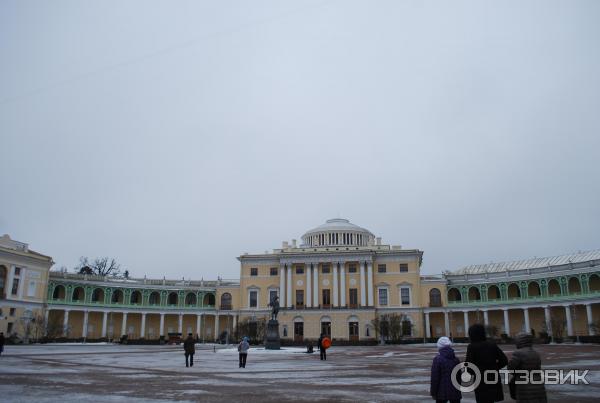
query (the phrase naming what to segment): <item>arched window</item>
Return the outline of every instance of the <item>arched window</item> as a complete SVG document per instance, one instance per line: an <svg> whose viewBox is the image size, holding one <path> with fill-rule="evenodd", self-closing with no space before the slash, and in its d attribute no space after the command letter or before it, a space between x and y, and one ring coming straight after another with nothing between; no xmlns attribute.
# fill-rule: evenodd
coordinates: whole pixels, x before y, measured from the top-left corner
<svg viewBox="0 0 600 403"><path fill-rule="evenodd" d="M53 299L56 300L64 300L65 298L66 293L65 288L63 285L57 285L54 289L53 295Z"/></svg>
<svg viewBox="0 0 600 403"><path fill-rule="evenodd" d="M206 306L214 306L215 304L215 298L214 294L210 293L208 294L206 294L203 299L203 305Z"/></svg>
<svg viewBox="0 0 600 403"><path fill-rule="evenodd" d="M478 288L473 286L469 288L468 297L469 301L479 301L481 300L481 296L480 292Z"/></svg>
<svg viewBox="0 0 600 403"><path fill-rule="evenodd" d="M223 293L221 296L221 309L224 310L231 310L232 308L232 297L230 293Z"/></svg>
<svg viewBox="0 0 600 403"><path fill-rule="evenodd" d="M141 304L142 302L142 296L141 292L136 290L131 293L130 302L132 304Z"/></svg>
<svg viewBox="0 0 600 403"><path fill-rule="evenodd" d="M572 277L569 279L568 286L569 294L580 294L581 292L581 285L579 279L576 277Z"/></svg>
<svg viewBox="0 0 600 403"><path fill-rule="evenodd" d="M512 283L508 286L507 293L509 299L521 298L521 294L519 286L515 283Z"/></svg>
<svg viewBox="0 0 600 403"><path fill-rule="evenodd" d="M195 294L193 293L188 293L185 298L185 305L188 306L195 306L197 303L197 298Z"/></svg>
<svg viewBox="0 0 600 403"><path fill-rule="evenodd" d="M589 290L592 292L599 292L600 290L600 276L597 274L591 274L589 278Z"/></svg>
<svg viewBox="0 0 600 403"><path fill-rule="evenodd" d="M75 301L83 302L85 299L85 289L84 291L83 287L76 287L73 292L72 296L72 300Z"/></svg>
<svg viewBox="0 0 600 403"><path fill-rule="evenodd" d="M8 271L6 267L2 265L0 265L0 299L5 299L6 297L6 292L5 288L6 288L7 275Z"/></svg>
<svg viewBox="0 0 600 403"><path fill-rule="evenodd" d="M99 288L95 288L92 294L92 302L96 302L103 303L104 301L104 293L103 289Z"/></svg>
<svg viewBox="0 0 600 403"><path fill-rule="evenodd" d="M488 300L497 300L501 299L501 295L499 287L495 285L491 285L488 289Z"/></svg>
<svg viewBox="0 0 600 403"><path fill-rule="evenodd" d="M528 296L531 297L537 297L541 295L541 290L539 284L535 281L531 281L528 285Z"/></svg>
<svg viewBox="0 0 600 403"><path fill-rule="evenodd" d="M149 297L149 304L152 305L160 305L160 296L159 292L155 291L151 293Z"/></svg>
<svg viewBox="0 0 600 403"><path fill-rule="evenodd" d="M432 288L429 292L429 306L432 307L441 307L442 305L441 294L440 290L436 288Z"/></svg>
<svg viewBox="0 0 600 403"><path fill-rule="evenodd" d="M559 282L555 279L551 279L548 283L548 295L550 296L561 295L561 290Z"/></svg>
<svg viewBox="0 0 600 403"><path fill-rule="evenodd" d="M178 296L176 292L170 292L168 296L168 305L178 305Z"/></svg>
<svg viewBox="0 0 600 403"><path fill-rule="evenodd" d="M124 300L124 295L122 290L121 290L118 289L113 292L111 300L111 303L116 304L123 304Z"/></svg>
<svg viewBox="0 0 600 403"><path fill-rule="evenodd" d="M448 301L451 302L457 302L461 301L461 294L459 290L455 288L452 288L448 290Z"/></svg>

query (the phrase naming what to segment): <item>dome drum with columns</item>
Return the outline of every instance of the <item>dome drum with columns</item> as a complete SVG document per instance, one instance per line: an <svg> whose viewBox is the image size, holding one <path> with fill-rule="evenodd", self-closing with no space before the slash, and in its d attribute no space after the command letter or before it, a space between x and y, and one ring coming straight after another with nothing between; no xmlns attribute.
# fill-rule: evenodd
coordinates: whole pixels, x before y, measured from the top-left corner
<svg viewBox="0 0 600 403"><path fill-rule="evenodd" d="M368 230L351 223L348 219L336 218L327 220L326 223L306 232L302 237L302 246L369 246L375 244L375 236Z"/></svg>

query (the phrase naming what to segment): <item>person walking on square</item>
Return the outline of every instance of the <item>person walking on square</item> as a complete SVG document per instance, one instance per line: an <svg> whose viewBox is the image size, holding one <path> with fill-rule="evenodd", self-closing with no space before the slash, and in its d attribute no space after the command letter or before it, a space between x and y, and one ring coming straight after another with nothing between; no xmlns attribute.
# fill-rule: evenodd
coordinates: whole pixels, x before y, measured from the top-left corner
<svg viewBox="0 0 600 403"><path fill-rule="evenodd" d="M501 379L503 378L499 375L498 371L507 365L508 361L506 356L498 346L494 342L486 340L486 332L483 324L474 324L469 328L468 333L470 339L470 343L467 348L466 361L477 366L482 375L488 370L497 372L496 383L490 383L480 382L475 391L476 403L490 403L504 400Z"/></svg>
<svg viewBox="0 0 600 403"><path fill-rule="evenodd" d="M318 346L320 353L320 360L325 360L327 359L326 354L326 349L323 345L323 341L326 337L324 333L321 333L321 334L318 340Z"/></svg>
<svg viewBox="0 0 600 403"><path fill-rule="evenodd" d="M522 375L514 375L510 382L509 386L511 397L519 403L547 403L547 396L541 373L541 359L539 354L532 348L533 338L532 334L522 333L517 335L515 340L517 349L512 355L507 367L510 370L518 370L537 371L537 377L534 372L530 372L532 379L528 379L529 383L521 384L514 383L518 376L519 380L523 382Z"/></svg>
<svg viewBox="0 0 600 403"><path fill-rule="evenodd" d="M0 332L0 354L2 353L4 348L5 342L5 337L3 332Z"/></svg>
<svg viewBox="0 0 600 403"><path fill-rule="evenodd" d="M246 364L247 357L250 346L247 337L244 337L241 341L238 346L239 358L239 368L245 368Z"/></svg>
<svg viewBox="0 0 600 403"><path fill-rule="evenodd" d="M195 340L193 337L192 333L189 333L187 338L184 342L184 348L186 364L186 367L192 367L193 365L193 359L195 352ZM188 361L189 358L189 363Z"/></svg>
<svg viewBox="0 0 600 403"><path fill-rule="evenodd" d="M430 394L437 403L459 403L462 397L461 392L452 385L451 374L454 367L459 364L459 360L455 355L454 351L451 346L452 344L448 337L443 336L439 338L437 342L438 354L434 357L431 370Z"/></svg>

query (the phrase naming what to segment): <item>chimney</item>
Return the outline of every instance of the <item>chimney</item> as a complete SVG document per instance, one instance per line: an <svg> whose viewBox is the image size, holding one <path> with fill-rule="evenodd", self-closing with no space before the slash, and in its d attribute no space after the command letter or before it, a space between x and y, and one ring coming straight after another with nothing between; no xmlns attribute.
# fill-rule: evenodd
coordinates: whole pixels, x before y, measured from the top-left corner
<svg viewBox="0 0 600 403"><path fill-rule="evenodd" d="M296 248L297 247L297 243L296 239L292 239L292 248Z"/></svg>
<svg viewBox="0 0 600 403"><path fill-rule="evenodd" d="M288 247L288 241L282 241L282 249L287 249Z"/></svg>
<svg viewBox="0 0 600 403"><path fill-rule="evenodd" d="M377 237L376 239L376 243L377 245L381 245L381 237Z"/></svg>

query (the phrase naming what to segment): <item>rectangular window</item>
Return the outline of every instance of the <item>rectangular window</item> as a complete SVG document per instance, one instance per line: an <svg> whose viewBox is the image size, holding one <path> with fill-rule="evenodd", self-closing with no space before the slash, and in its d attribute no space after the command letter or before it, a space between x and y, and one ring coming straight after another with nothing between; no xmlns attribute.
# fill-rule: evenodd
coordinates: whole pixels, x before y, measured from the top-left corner
<svg viewBox="0 0 600 403"><path fill-rule="evenodd" d="M356 339L358 339L359 333L359 326L358 322L349 322L349 335L351 339L351 340Z"/></svg>
<svg viewBox="0 0 600 403"><path fill-rule="evenodd" d="M250 271L251 276L258 276L258 268L251 268Z"/></svg>
<svg viewBox="0 0 600 403"><path fill-rule="evenodd" d="M11 322L10 321L7 325L7 334L10 335L12 333L13 329L13 323Z"/></svg>
<svg viewBox="0 0 600 403"><path fill-rule="evenodd" d="M304 274L304 267L300 266L297 266L296 269L296 274L299 275Z"/></svg>
<svg viewBox="0 0 600 403"><path fill-rule="evenodd" d="M351 273L356 273L357 271L357 265L355 264L350 264L348 268L348 272Z"/></svg>
<svg viewBox="0 0 600 403"><path fill-rule="evenodd" d="M16 276L20 276L21 272L21 268L19 267L15 267L14 270L14 275Z"/></svg>
<svg viewBox="0 0 600 403"><path fill-rule="evenodd" d="M10 308L9 313L10 316L15 316L15 313L16 309L14 308Z"/></svg>
<svg viewBox="0 0 600 403"><path fill-rule="evenodd" d="M379 264L378 267L378 273L386 273L386 265L384 264Z"/></svg>
<svg viewBox="0 0 600 403"><path fill-rule="evenodd" d="M18 293L19 283L19 279L15 278L13 279L12 292L11 290L12 295L17 295Z"/></svg>
<svg viewBox="0 0 600 403"><path fill-rule="evenodd" d="M278 296L278 294L277 290L270 290L269 295L269 302L273 300L275 296Z"/></svg>
<svg viewBox="0 0 600 403"><path fill-rule="evenodd" d="M356 308L358 305L358 293L356 288L353 288L349 289L349 298L350 308Z"/></svg>
<svg viewBox="0 0 600 403"><path fill-rule="evenodd" d="M328 264L323 264L322 267L322 273L325 274L329 274L331 269L330 270L330 265Z"/></svg>
<svg viewBox="0 0 600 403"><path fill-rule="evenodd" d="M34 281L30 281L29 284L28 291L27 295L29 296L27 297L35 297L36 293L36 282Z"/></svg>
<svg viewBox="0 0 600 403"><path fill-rule="evenodd" d="M249 304L250 308L255 308L259 305L257 303L258 297L257 299L258 292L256 291L250 291L249 298Z"/></svg>
<svg viewBox="0 0 600 403"><path fill-rule="evenodd" d="M296 307L299 308L303 308L304 306L304 290L296 290Z"/></svg>
<svg viewBox="0 0 600 403"><path fill-rule="evenodd" d="M404 263L401 263L400 266L400 272L408 272L408 264Z"/></svg>
<svg viewBox="0 0 600 403"><path fill-rule="evenodd" d="M331 302L330 297L330 290L328 289L323 289L322 292L322 302L324 307L329 307Z"/></svg>
<svg viewBox="0 0 600 403"><path fill-rule="evenodd" d="M382 306L387 306L388 304L388 296L387 289L383 288L382 288L378 290L379 292L379 305Z"/></svg>
<svg viewBox="0 0 600 403"><path fill-rule="evenodd" d="M278 269L277 267L273 267L271 268L270 269L270 276L277 276L278 274Z"/></svg>
<svg viewBox="0 0 600 403"><path fill-rule="evenodd" d="M408 288L401 288L401 304L404 305L410 305L410 289Z"/></svg>

